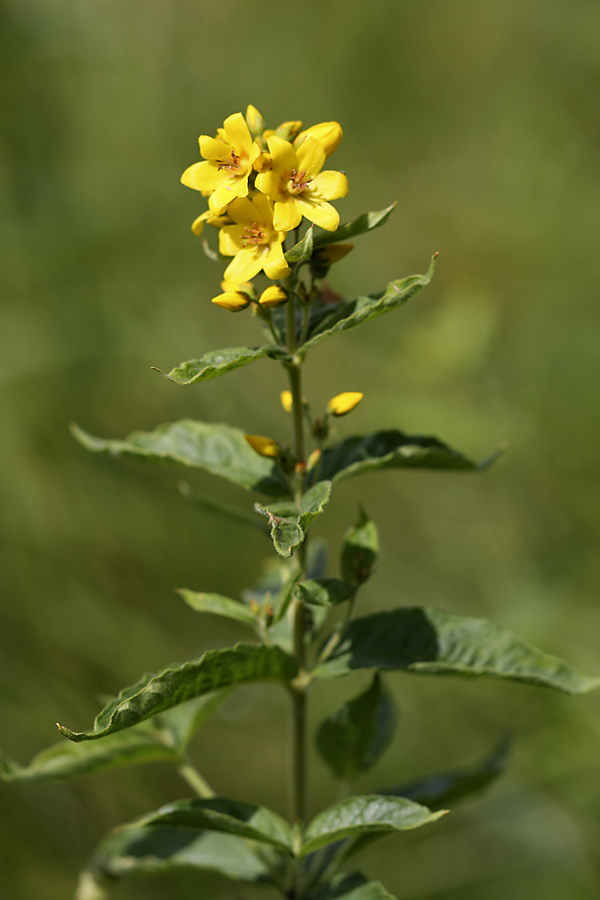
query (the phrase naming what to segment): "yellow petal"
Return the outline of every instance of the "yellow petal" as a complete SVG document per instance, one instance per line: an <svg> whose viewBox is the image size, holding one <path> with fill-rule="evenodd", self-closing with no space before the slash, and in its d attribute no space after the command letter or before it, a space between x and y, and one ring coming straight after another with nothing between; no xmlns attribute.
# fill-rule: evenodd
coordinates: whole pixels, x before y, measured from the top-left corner
<svg viewBox="0 0 600 900"><path fill-rule="evenodd" d="M247 197L235 199L228 208L227 213L233 221L240 225L250 226L256 222L261 220L259 211L251 199Z"/></svg>
<svg viewBox="0 0 600 900"><path fill-rule="evenodd" d="M293 400L291 391L285 390L280 393L280 398L281 404L283 408L286 413L291 414L293 410Z"/></svg>
<svg viewBox="0 0 600 900"><path fill-rule="evenodd" d="M227 291L213 298L211 302L216 305L233 312L237 312L243 310L250 304L250 300L247 294L239 291Z"/></svg>
<svg viewBox="0 0 600 900"><path fill-rule="evenodd" d="M328 203L322 200L313 200L310 196L310 192L308 189L296 198L296 203L304 216L317 225L329 231L335 231L339 224L339 214L335 208Z"/></svg>
<svg viewBox="0 0 600 900"><path fill-rule="evenodd" d="M335 200L347 196L348 192L348 181L347 177L344 173L335 171L327 170L317 175L311 182L309 189L311 196L317 199L330 200Z"/></svg>
<svg viewBox="0 0 600 900"><path fill-rule="evenodd" d="M272 439L263 436L244 434L245 439L255 452L262 456L271 458L279 456L281 451L280 445Z"/></svg>
<svg viewBox="0 0 600 900"><path fill-rule="evenodd" d="M252 282L248 282L238 283L226 281L221 281L221 287L224 292L237 291L248 294L250 296L256 293Z"/></svg>
<svg viewBox="0 0 600 900"><path fill-rule="evenodd" d="M313 179L321 170L324 164L326 156L324 148L320 142L309 136L302 144L298 151L297 155L298 167L297 171L302 172L306 172L307 179Z"/></svg>
<svg viewBox="0 0 600 900"><path fill-rule="evenodd" d="M290 274L291 270L285 260L281 243L275 243L270 246L267 256L264 262L264 270L267 277L273 280L278 280L285 277Z"/></svg>
<svg viewBox="0 0 600 900"><path fill-rule="evenodd" d="M289 178L293 169L298 169L298 159L292 145L287 141L275 135L268 139L268 145L272 160L272 167L284 177Z"/></svg>
<svg viewBox="0 0 600 900"><path fill-rule="evenodd" d="M245 233L245 228L241 225L228 225L221 229L219 233L219 252L224 256L234 256L242 250L244 246L243 241L243 237Z"/></svg>
<svg viewBox="0 0 600 900"><path fill-rule="evenodd" d="M317 124L298 134L294 142L295 147L298 148L304 141L307 137L311 136L320 141L324 147L326 156L331 155L339 145L342 139L343 134L342 129L338 122L332 121Z"/></svg>
<svg viewBox="0 0 600 900"><path fill-rule="evenodd" d="M223 181L223 172L219 170L218 166L215 162L204 161L193 164L185 170L180 179L183 184L193 189L203 192L207 191L212 193Z"/></svg>
<svg viewBox="0 0 600 900"><path fill-rule="evenodd" d="M271 285L262 292L258 301L262 306L270 308L276 308L283 305L287 302L289 295L284 289L276 285Z"/></svg>
<svg viewBox="0 0 600 900"><path fill-rule="evenodd" d="M224 279L228 281L233 281L239 283L252 280L263 268L263 264L266 256L266 247L253 245L245 247L239 251L224 272Z"/></svg>
<svg viewBox="0 0 600 900"><path fill-rule="evenodd" d="M344 392L330 399L327 405L327 409L329 413L335 416L342 416L352 411L361 401L364 395L360 392Z"/></svg>
<svg viewBox="0 0 600 900"><path fill-rule="evenodd" d="M195 219L192 224L191 229L195 235L200 236L203 231L204 223L212 215L209 209Z"/></svg>
<svg viewBox="0 0 600 900"><path fill-rule="evenodd" d="M256 172L260 173L264 173L268 171L272 168L272 158L269 153L262 151L257 156L253 163L253 166ZM262 189L257 186L257 190L264 190Z"/></svg>
<svg viewBox="0 0 600 900"><path fill-rule="evenodd" d="M276 231L283 231L288 232L300 225L302 218L302 213L296 202L296 198L292 197L287 197L283 202L275 202L274 207L273 226Z"/></svg>
<svg viewBox="0 0 600 900"><path fill-rule="evenodd" d="M231 159L231 147L222 141L202 134L199 138L200 154L207 160L220 161L224 161L228 158Z"/></svg>
<svg viewBox="0 0 600 900"><path fill-rule="evenodd" d="M255 186L258 191L267 195L274 200L282 200L287 195L281 189L282 178L279 172L266 169L256 176ZM272 164L272 157L269 158Z"/></svg>
<svg viewBox="0 0 600 900"><path fill-rule="evenodd" d="M222 214L237 196L237 185L235 179L228 175L213 192L210 196L208 201L210 210L213 215L218 216Z"/></svg>
<svg viewBox="0 0 600 900"><path fill-rule="evenodd" d="M247 157L249 157L252 144L252 138L248 126L244 117L241 113L235 113L227 118L224 122L224 128L228 141L240 156L240 151Z"/></svg>

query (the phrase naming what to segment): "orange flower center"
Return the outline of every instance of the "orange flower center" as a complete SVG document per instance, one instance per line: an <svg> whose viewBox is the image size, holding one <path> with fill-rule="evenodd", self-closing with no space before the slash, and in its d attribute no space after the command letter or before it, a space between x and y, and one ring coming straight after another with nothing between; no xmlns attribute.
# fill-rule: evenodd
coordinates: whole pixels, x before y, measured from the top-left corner
<svg viewBox="0 0 600 900"><path fill-rule="evenodd" d="M289 192L293 194L298 194L304 191L309 186L311 179L306 177L306 169L298 173L295 169L292 169L289 181L287 187Z"/></svg>
<svg viewBox="0 0 600 900"><path fill-rule="evenodd" d="M224 170L233 172L240 170L240 157L236 155L235 151L232 148L231 153L231 162L227 157L226 160L228 161L225 161L218 166L218 171Z"/></svg>
<svg viewBox="0 0 600 900"><path fill-rule="evenodd" d="M257 223L254 223L250 226L245 226L245 231L241 238L241 242L244 247L250 244L258 245L267 243L267 238L263 227Z"/></svg>

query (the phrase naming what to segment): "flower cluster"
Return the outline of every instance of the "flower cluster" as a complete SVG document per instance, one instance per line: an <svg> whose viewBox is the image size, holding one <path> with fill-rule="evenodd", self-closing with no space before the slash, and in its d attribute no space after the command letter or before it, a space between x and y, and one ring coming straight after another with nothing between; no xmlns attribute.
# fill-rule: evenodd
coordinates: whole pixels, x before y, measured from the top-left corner
<svg viewBox="0 0 600 900"><path fill-rule="evenodd" d="M187 167L181 178L182 183L208 197L208 209L193 221L192 230L199 236L206 221L219 229L219 251L224 256L233 258L224 272L223 293L213 299L216 304L233 311L245 308L254 299L266 308L279 305L287 300L282 288L273 286L256 298L251 280L262 271L274 282L291 274L284 255L284 242L288 233L297 229L304 218L328 231L334 231L339 225L339 214L330 202L348 194L348 179L343 172L322 169L326 160L340 144L343 130L337 122L321 123L304 130L300 121L285 122L274 130L266 129L263 118L255 107L249 104L245 116L237 112L226 119L214 138L204 135L199 138L200 153L204 160Z"/></svg>

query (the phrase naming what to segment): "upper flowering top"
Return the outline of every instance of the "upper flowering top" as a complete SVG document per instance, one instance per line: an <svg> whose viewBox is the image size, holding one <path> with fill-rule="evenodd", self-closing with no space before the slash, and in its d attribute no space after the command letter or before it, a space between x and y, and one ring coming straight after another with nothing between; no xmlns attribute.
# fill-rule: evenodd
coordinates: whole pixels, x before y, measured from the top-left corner
<svg viewBox="0 0 600 900"><path fill-rule="evenodd" d="M339 223L339 214L329 202L345 196L348 192L347 177L340 171L322 171L326 158L338 147L342 137L342 129L337 122L320 123L302 131L302 121L286 121L274 130L268 130L259 111L250 104L245 115L235 113L226 119L214 138L203 134L198 138L202 160L187 168L180 179L183 183L208 197L208 209L196 218L192 227L194 233L200 234L206 221L220 230L219 250L222 254L235 257L226 269L227 281L246 281L262 270L274 281L289 274L282 245L287 233L300 225L303 217L329 231L335 230Z"/></svg>

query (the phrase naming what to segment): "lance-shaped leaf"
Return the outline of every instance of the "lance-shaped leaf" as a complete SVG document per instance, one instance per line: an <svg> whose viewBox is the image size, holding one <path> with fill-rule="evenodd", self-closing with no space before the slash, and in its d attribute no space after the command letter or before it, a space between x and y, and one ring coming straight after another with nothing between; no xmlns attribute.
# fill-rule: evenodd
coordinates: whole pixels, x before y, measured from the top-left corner
<svg viewBox="0 0 600 900"><path fill-rule="evenodd" d="M326 232L319 235L314 241L315 248L327 245L333 243L337 243L370 231L385 224L396 206L396 201L388 207L380 211L374 212L370 212L362 214L352 221L341 226L333 232Z"/></svg>
<svg viewBox="0 0 600 900"><path fill-rule="evenodd" d="M448 805L483 790L503 772L508 761L510 744L505 737L485 758L469 766L422 778L404 785L382 792L387 795L402 796L432 808L437 808Z"/></svg>
<svg viewBox="0 0 600 900"><path fill-rule="evenodd" d="M414 607L378 613L351 622L330 656L315 672L322 677L344 675L355 669L377 669L400 670L421 674L446 674L470 676L484 675L555 688L570 694L585 692L600 685L600 678L587 677L557 658L543 653L518 638L509 631L486 620L461 616L433 608Z"/></svg>
<svg viewBox="0 0 600 900"><path fill-rule="evenodd" d="M215 710L228 694L226 690L192 700L130 730L107 736L101 741L77 744L63 740L45 749L35 756L27 767L5 759L0 759L0 777L6 781L51 781L77 777L116 767L165 760L180 763L189 741L197 729Z"/></svg>
<svg viewBox="0 0 600 900"><path fill-rule="evenodd" d="M171 381L181 385L193 384L211 379L253 362L267 357L273 359L280 360L287 357L286 349L273 345L267 345L253 348L241 347L227 348L208 352L200 358L184 362L167 373L155 367L152 368Z"/></svg>
<svg viewBox="0 0 600 900"><path fill-rule="evenodd" d="M233 619L254 626L257 622L257 617L253 611L243 603L215 593L206 593L196 592L185 589L179 589L178 592L186 603L193 609L200 612L209 613Z"/></svg>
<svg viewBox="0 0 600 900"><path fill-rule="evenodd" d="M391 282L384 291L373 295L360 297L351 301L343 301L332 308L331 315L321 321L318 329L300 348L299 355L303 358L308 350L317 345L326 339L354 328L371 319L391 311L404 304L430 282L433 274L434 261L433 259L426 274L413 276Z"/></svg>
<svg viewBox="0 0 600 900"><path fill-rule="evenodd" d="M251 449L244 437L244 432L231 426L184 420L160 426L152 432L134 432L123 440L105 440L89 435L77 426L72 427L73 435L86 449L115 456L131 457L151 462L167 462L205 470L228 480L242 487L275 497L287 496L289 492L287 482L274 460L261 456Z"/></svg>
<svg viewBox="0 0 600 900"><path fill-rule="evenodd" d="M316 743L321 756L337 777L341 779L353 779L373 766L387 749L393 737L397 720L397 712L394 702L384 687L378 674L375 674L372 683L367 690L341 706L337 711L322 722L317 732Z"/></svg>
<svg viewBox="0 0 600 900"><path fill-rule="evenodd" d="M294 588L294 594L300 601L312 606L328 607L340 604L352 598L356 591L356 586L335 578L323 578L321 579L310 579L297 583Z"/></svg>
<svg viewBox="0 0 600 900"><path fill-rule="evenodd" d="M384 833L393 831L413 829L435 821L445 814L446 810L433 812L425 807L404 798L390 797L379 795L367 795L351 798L328 808L316 816L307 827L299 855L304 856L322 847L347 837L375 832Z"/></svg>
<svg viewBox="0 0 600 900"><path fill-rule="evenodd" d="M321 460L321 475L335 482L374 470L395 468L448 470L463 471L475 470L479 467L464 456L433 437L421 436L409 436L398 430L378 431L370 435L350 437L324 451Z"/></svg>
<svg viewBox="0 0 600 900"><path fill-rule="evenodd" d="M316 888L307 894L307 900L394 900L393 896L385 889L381 883L369 881L361 872L338 874L331 881Z"/></svg>
<svg viewBox="0 0 600 900"><path fill-rule="evenodd" d="M376 525L359 505L359 516L357 522L348 530L344 536L340 565L343 578L348 582L357 586L363 584L370 576L379 552L379 540Z"/></svg>
<svg viewBox="0 0 600 900"><path fill-rule="evenodd" d="M266 506L255 504L256 511L268 517L271 528L271 535L276 551L284 558L290 557L295 549L304 541L307 530L314 519L323 512L330 499L331 493L331 481L320 481L306 492L301 498L298 506L292 501L286 501Z"/></svg>
<svg viewBox="0 0 600 900"><path fill-rule="evenodd" d="M292 838L290 826L283 819L267 808L227 798L216 797L211 799L193 800L182 800L168 804L134 822L132 827L149 826L167 826L222 832L272 845L291 854L292 850Z"/></svg>
<svg viewBox="0 0 600 900"><path fill-rule="evenodd" d="M300 241L285 254L286 261L291 264L300 264L309 260L312 256L314 241L313 235L315 226L311 225L307 230L301 241Z"/></svg>
<svg viewBox="0 0 600 900"><path fill-rule="evenodd" d="M135 684L125 689L100 712L91 731L77 733L59 724L59 729L63 735L74 741L93 740L132 727L145 720L190 699L221 689L254 682L274 680L287 682L293 679L297 673L296 660L278 647L269 647L251 643L239 643L235 647L208 651L200 658L177 666L171 667L156 675L150 674L144 676Z"/></svg>
<svg viewBox="0 0 600 900"><path fill-rule="evenodd" d="M268 865L263 858L273 857L273 866L277 864L276 851L265 845L261 855L257 854L244 839L224 833L166 826L120 828L109 834L96 849L90 868L85 872L81 882L108 888L115 880L187 869L215 872L233 880L249 883L271 883ZM88 900L83 890L77 896L77 900Z"/></svg>

